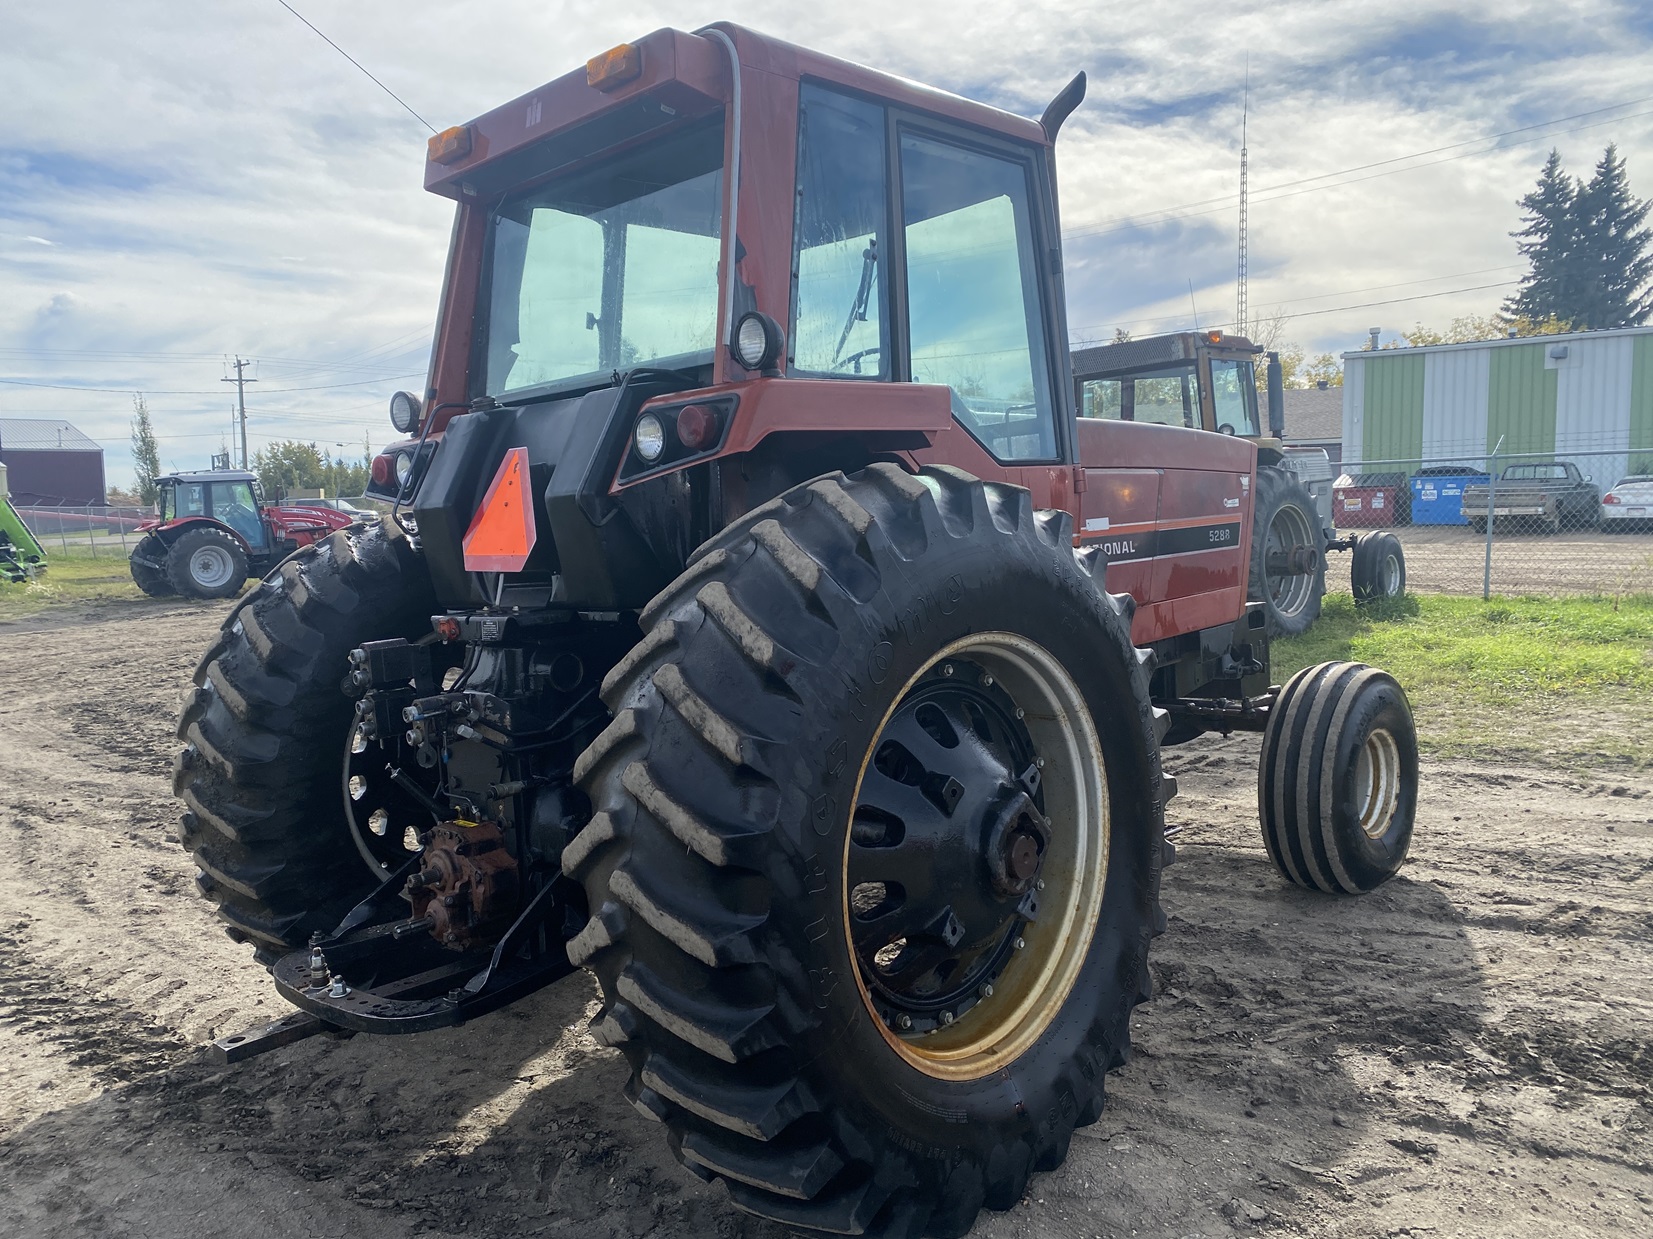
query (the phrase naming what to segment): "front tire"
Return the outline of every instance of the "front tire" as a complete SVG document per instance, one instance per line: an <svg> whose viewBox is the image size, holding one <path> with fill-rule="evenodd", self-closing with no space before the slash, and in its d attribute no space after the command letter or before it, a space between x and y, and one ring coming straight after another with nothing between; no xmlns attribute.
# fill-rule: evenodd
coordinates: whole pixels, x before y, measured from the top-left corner
<svg viewBox="0 0 1653 1239"><path fill-rule="evenodd" d="M1356 603L1360 604L1400 597L1405 593L1406 574L1404 550L1398 537L1393 534L1380 532L1361 535L1357 540L1351 559L1351 589Z"/></svg>
<svg viewBox="0 0 1653 1239"><path fill-rule="evenodd" d="M380 880L359 856L346 822L341 787L342 757L354 714L352 701L343 690L349 651L367 640L415 636L428 627L433 601L427 572L399 529L387 520L378 526L340 531L292 556L236 606L194 673L177 729L185 743L175 766L174 791L186 804L178 833L200 869L198 887L215 902L232 938L253 943L265 964L303 944L313 930L329 931Z"/></svg>
<svg viewBox="0 0 1653 1239"><path fill-rule="evenodd" d="M1148 995L1147 942L1165 925L1157 897L1165 847L1156 718L1129 631L1130 601L1101 590L1094 554L1073 552L1067 514L1034 512L1027 491L936 468L916 477L879 464L852 478L834 474L794 489L718 535L643 613L644 639L603 684L615 719L576 766L596 814L563 855L564 870L584 881L594 916L567 949L600 978L605 1003L593 1031L628 1057L631 1101L667 1127L673 1152L701 1178L723 1178L739 1207L807 1231L895 1236L963 1235L983 1205L1004 1210L1020 1199L1031 1171L1061 1164L1073 1129L1100 1116L1105 1071L1126 1061L1129 1011ZM901 938L876 950L879 919L907 914ZM920 838L932 849L933 869L904 854ZM1031 923L1006 911L1029 898L1039 905Z"/></svg>
<svg viewBox="0 0 1653 1239"><path fill-rule="evenodd" d="M1415 728L1406 694L1388 673L1359 663L1329 662L1300 670L1284 686L1271 711L1264 734L1259 763L1258 803L1265 844L1275 867L1294 884L1327 893L1360 894L1376 888L1397 872L1410 846L1417 800L1418 758Z"/></svg>
<svg viewBox="0 0 1653 1239"><path fill-rule="evenodd" d="M232 597L239 593L248 576L248 561L245 551L233 537L219 529L208 527L187 529L173 541L167 552L166 568L168 580L176 593L189 598L208 600Z"/></svg>
<svg viewBox="0 0 1653 1239"><path fill-rule="evenodd" d="M1317 506L1312 495L1293 471L1267 465L1257 467L1248 597L1263 604L1270 637L1299 635L1307 630L1320 615L1325 588L1325 559ZM1270 568L1270 557L1278 557L1301 545L1315 548L1314 570L1302 573L1280 565Z"/></svg>

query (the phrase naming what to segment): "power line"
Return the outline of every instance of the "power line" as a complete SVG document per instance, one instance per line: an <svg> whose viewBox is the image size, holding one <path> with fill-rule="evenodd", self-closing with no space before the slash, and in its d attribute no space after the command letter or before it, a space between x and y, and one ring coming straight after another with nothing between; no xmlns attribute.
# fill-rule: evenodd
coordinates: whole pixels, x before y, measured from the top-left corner
<svg viewBox="0 0 1653 1239"><path fill-rule="evenodd" d="M217 393L208 390L161 390L133 386L109 387L55 384L8 378L0 378L0 384L58 390L126 394L137 390L146 395L213 395ZM294 392L319 391L379 384L424 377L423 371L418 373L384 377L337 384L271 389L265 391L266 395Z"/></svg>
<svg viewBox="0 0 1653 1239"><path fill-rule="evenodd" d="M1514 135L1652 101L1653 95L1570 116L1341 170L1302 178L1265 187L1255 192L1266 201L1355 184L1368 180L1493 152L1497 147L1465 152L1445 158L1398 168L1387 166L1466 147L1498 142ZM1235 200L1235 194L1226 194L1219 197L1193 201L1131 216L1118 217L1065 230L1064 237L1101 235L1211 214L1228 208ZM1653 111L1643 111L1524 139L1512 146L1653 115ZM1389 168L1369 176L1317 185L1309 183L1347 176L1375 168ZM1291 188L1291 193L1277 192Z"/></svg>
<svg viewBox="0 0 1653 1239"><path fill-rule="evenodd" d="M326 42L406 110L411 115L434 134L437 132L434 127L414 110L388 87L301 14L284 0L275 0L284 8Z"/></svg>
<svg viewBox="0 0 1653 1239"><path fill-rule="evenodd" d="M1522 269L1519 263L1499 266L1418 279L1310 295L1280 302L1268 303L1258 309L1260 316L1266 311L1277 310L1310 301L1435 282L1505 271ZM1130 318L1101 323L1070 325L1070 336L1088 337L1091 333L1104 332L1110 328L1186 321L1186 312L1149 318ZM1448 295L1459 290L1438 290L1409 300ZM1503 285L1517 281L1504 281Z"/></svg>

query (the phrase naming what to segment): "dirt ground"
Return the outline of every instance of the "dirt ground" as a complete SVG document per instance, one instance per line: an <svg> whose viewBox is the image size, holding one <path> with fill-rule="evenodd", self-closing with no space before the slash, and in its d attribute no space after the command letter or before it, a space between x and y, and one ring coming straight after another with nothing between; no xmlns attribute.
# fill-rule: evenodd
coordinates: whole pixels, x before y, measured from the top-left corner
<svg viewBox="0 0 1653 1239"><path fill-rule="evenodd" d="M1633 532L1565 531L1555 535L1507 529L1501 524L1495 530L1491 574L1491 592L1507 594L1594 593L1653 593L1653 531L1643 526ZM1485 534L1477 535L1466 526L1402 526L1388 530L1402 540L1409 590L1480 595L1483 587L1486 557ZM1332 588L1346 588L1349 556L1332 554L1328 568Z"/></svg>
<svg viewBox="0 0 1653 1239"><path fill-rule="evenodd" d="M1362 900L1334 900L1290 889L1270 870L1254 824L1255 738L1238 737L1169 753L1182 793L1171 806L1181 855L1165 883L1170 930L1156 945L1157 1000L1136 1015L1137 1056L1113 1081L1102 1121L1077 1133L1066 1166L1036 1179L1019 1208L982 1218L975 1236L1224 1236L1240 1233L1346 1236L1644 1236L1653 1232L1653 781L1464 761L1428 763L1413 859L1394 882ZM10 1235L268 1239L457 1236L780 1236L674 1165L660 1132L622 1100L622 1063L584 1033L594 989L582 975L466 1028L407 1040L317 1038L225 1070L208 1062L201 1042L280 1012L262 972L218 931L171 831L169 780L177 691L223 610L142 604L0 626L0 1041L0 1228Z"/></svg>

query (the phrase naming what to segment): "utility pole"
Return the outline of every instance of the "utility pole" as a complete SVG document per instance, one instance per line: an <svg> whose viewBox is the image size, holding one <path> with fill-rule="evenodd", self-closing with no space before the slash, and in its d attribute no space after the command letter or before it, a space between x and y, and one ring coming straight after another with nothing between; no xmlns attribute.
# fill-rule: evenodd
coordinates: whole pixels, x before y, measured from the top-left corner
<svg viewBox="0 0 1653 1239"><path fill-rule="evenodd" d="M238 390L237 401L240 427L241 467L244 471L249 467L246 414L244 395L244 387L246 383L259 381L244 377L244 369L252 363L237 356L233 363L237 377L224 379L220 381L236 383Z"/></svg>
<svg viewBox="0 0 1653 1239"><path fill-rule="evenodd" d="M1247 130L1249 102L1249 64L1247 59L1242 115L1242 143L1240 173L1238 251L1236 317L1235 333L1246 337L1248 328L1248 165Z"/></svg>

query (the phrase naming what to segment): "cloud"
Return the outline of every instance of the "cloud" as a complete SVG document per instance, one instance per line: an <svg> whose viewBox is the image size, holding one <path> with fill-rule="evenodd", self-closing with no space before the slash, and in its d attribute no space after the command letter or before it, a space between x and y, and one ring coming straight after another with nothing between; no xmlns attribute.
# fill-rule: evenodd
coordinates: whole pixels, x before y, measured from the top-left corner
<svg viewBox="0 0 1653 1239"><path fill-rule="evenodd" d="M1195 311L1206 326L1232 319L1240 100L1250 58L1251 306L1290 314L1287 333L1315 351L1356 344L1373 322L1392 329L1492 308L1500 290L1433 295L1520 274L1507 232L1550 144L1580 173L1616 139L1642 194L1653 194L1653 123L1653 103L1505 140L1498 149L1306 192L1293 182L1647 96L1653 20L1640 0L1513 1L1495 8L1410 0L1375 6L1302 0L1224 6L1047 0L1016 6L973 0L807 6L752 0L734 15L770 33L1034 116L1079 68L1090 74L1090 97L1065 129L1058 153L1072 323L1086 334L1182 328ZM327 445L392 438L384 412L387 395L423 369L440 290L452 205L421 191L425 129L272 0L223 5L197 0L62 0L9 13L0 58L8 99L0 178L0 375L111 391L0 387L0 416L66 416L106 443L111 477L129 475L130 391L148 391L168 465L203 466L229 428L226 357L259 358L248 400L254 447L271 437L310 436ZM599 50L666 24L687 28L730 15L711 0L598 6L506 0L462 10L427 0L368 0L343 7L298 0L295 6L438 127L464 121L573 67ZM1324 314L1330 308L1422 293L1430 299Z"/></svg>

